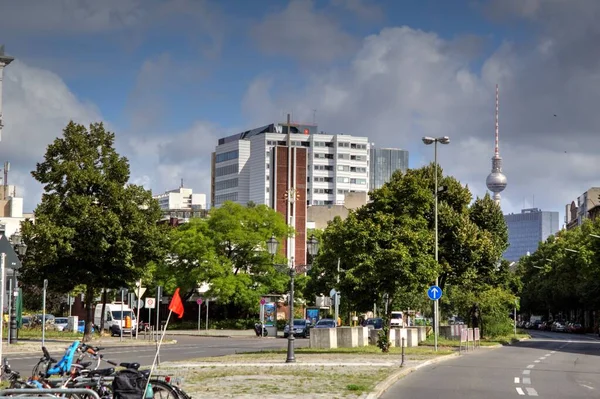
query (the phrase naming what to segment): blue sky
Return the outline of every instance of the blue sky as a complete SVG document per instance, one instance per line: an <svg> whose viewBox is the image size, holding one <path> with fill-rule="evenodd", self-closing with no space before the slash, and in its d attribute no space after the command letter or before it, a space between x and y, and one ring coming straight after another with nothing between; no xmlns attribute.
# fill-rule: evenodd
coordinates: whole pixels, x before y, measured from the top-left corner
<svg viewBox="0 0 600 399"><path fill-rule="evenodd" d="M17 60L6 69L4 95L6 124L0 154L13 162L14 180L23 187L30 209L39 201L40 188L28 175L48 145L70 118L83 121L102 119L117 133L119 150L131 160L132 180L158 192L175 187L181 177L195 190L208 193L209 157L219 136L282 119L290 111L296 120L312 122L314 109L319 127L330 132L369 136L376 145L409 149L412 168L430 161L432 153L419 142L422 135L450 135L453 143L439 154L444 169L469 185L475 195L483 195L493 149L494 86L501 84L501 150L509 183L503 197L507 213L534 204L526 198L538 198L535 205L562 212L565 204L597 182L594 174L586 170L600 164L588 144L596 139L597 114L581 111L600 98L600 91L588 83L596 79L595 39L600 33L592 16L599 7L595 0L583 0L569 6L564 1L514 0L404 0L302 0L210 1L194 0L20 1L0 0L0 41ZM22 147L24 137L34 145ZM562 119L552 119L558 111Z"/></svg>

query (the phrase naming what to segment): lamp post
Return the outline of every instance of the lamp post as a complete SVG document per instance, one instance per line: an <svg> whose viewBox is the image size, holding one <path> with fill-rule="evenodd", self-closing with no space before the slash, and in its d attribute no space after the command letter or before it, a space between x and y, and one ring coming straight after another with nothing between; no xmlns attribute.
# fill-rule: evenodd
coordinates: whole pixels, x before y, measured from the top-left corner
<svg viewBox="0 0 600 399"><path fill-rule="evenodd" d="M294 340L295 342L293 319L294 321L294 286L296 270L296 267L305 267L308 271L312 265L312 260L318 251L319 242L313 235L307 242L308 251L310 256L310 263L306 265L295 265L293 257L290 260L289 268L288 270L290 278L289 310L289 326L288 343L286 363L292 363L296 361L294 351ZM267 240L267 248L270 255L274 257L277 252L279 241L273 236ZM274 264L277 266L287 267L289 265Z"/></svg>
<svg viewBox="0 0 600 399"><path fill-rule="evenodd" d="M13 273L12 277L13 285L12 283L13 291L12 293L13 297L11 303L10 313L9 334L9 343L17 343L18 339L17 338L17 323L16 304L18 297L17 274L17 270L14 268L12 269ZM11 240L16 253L21 262L26 253L27 249L27 245L23 241L21 235L15 233L11 236Z"/></svg>
<svg viewBox="0 0 600 399"><path fill-rule="evenodd" d="M428 136L422 138L423 143L426 145L434 144L434 173L435 177L434 192L435 201L434 210L435 247L435 257L436 265L439 261L438 256L438 181L438 177L437 146L438 142L442 144L449 144L450 140L448 136L445 136L437 138L427 137ZM436 352L438 349L439 321L439 299L434 300L434 346ZM436 275L435 284L437 287L439 284L439 276Z"/></svg>

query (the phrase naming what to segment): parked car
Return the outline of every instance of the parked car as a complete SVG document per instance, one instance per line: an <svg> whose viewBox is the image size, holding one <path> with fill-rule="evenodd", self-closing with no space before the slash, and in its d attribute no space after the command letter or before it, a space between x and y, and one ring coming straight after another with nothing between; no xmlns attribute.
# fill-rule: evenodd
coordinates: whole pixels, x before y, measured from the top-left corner
<svg viewBox="0 0 600 399"><path fill-rule="evenodd" d="M314 327L315 328L336 328L337 324L335 320L331 319L322 319L318 321Z"/></svg>
<svg viewBox="0 0 600 399"><path fill-rule="evenodd" d="M308 321L304 319L293 319L294 332L293 332L294 336L300 336L304 338L308 337L310 332L309 331L310 325ZM287 338L289 335L289 324L286 324L284 331L284 338Z"/></svg>
<svg viewBox="0 0 600 399"><path fill-rule="evenodd" d="M85 320L79 320L78 325L78 332L80 333L84 333L85 331ZM95 331L94 325L92 325L92 333L96 332Z"/></svg>
<svg viewBox="0 0 600 399"><path fill-rule="evenodd" d="M381 318L370 318L366 320L366 325L368 328L372 328L378 330L383 328L383 319Z"/></svg>
<svg viewBox="0 0 600 399"><path fill-rule="evenodd" d="M68 324L68 318L64 317L57 317L56 319L55 317L54 323L55 329L58 331L64 331Z"/></svg>

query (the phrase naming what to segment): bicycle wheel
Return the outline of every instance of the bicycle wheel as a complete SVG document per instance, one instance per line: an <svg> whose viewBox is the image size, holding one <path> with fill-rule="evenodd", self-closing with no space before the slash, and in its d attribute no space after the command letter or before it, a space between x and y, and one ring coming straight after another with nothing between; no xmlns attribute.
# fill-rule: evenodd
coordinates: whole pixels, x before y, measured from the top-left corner
<svg viewBox="0 0 600 399"><path fill-rule="evenodd" d="M153 398L158 399L179 399L179 396L176 390L169 384L165 382L152 379L154 380L150 380L150 384L152 388L153 392Z"/></svg>

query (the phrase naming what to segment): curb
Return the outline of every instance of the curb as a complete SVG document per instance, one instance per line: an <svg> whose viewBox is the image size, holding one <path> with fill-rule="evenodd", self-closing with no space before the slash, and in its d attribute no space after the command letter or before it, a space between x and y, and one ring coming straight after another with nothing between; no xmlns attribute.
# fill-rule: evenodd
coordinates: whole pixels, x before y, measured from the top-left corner
<svg viewBox="0 0 600 399"><path fill-rule="evenodd" d="M366 397L366 399L377 399L383 394L395 383L400 379L405 376L424 367L451 359L460 356L459 352L447 355L441 356L424 362L418 365L404 369L402 369L386 378L385 380L376 385L373 391L369 393Z"/></svg>

